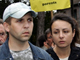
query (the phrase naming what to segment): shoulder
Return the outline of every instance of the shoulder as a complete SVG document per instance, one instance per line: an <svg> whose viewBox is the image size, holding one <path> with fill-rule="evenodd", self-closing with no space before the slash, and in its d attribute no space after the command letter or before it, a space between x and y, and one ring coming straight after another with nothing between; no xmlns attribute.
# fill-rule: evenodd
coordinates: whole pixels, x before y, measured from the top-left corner
<svg viewBox="0 0 80 60"><path fill-rule="evenodd" d="M79 59L80 60L80 47L72 47L71 49L71 53L69 57L69 60L72 60L77 59L78 60Z"/></svg>
<svg viewBox="0 0 80 60"><path fill-rule="evenodd" d="M75 52L79 51L78 52L80 51L80 47L73 47L72 46L71 51L77 51Z"/></svg>
<svg viewBox="0 0 80 60"><path fill-rule="evenodd" d="M33 53L33 56L35 56L35 55L40 58L42 58L46 60L53 60L53 58L44 50L39 47L36 46L30 43L30 46Z"/></svg>
<svg viewBox="0 0 80 60"><path fill-rule="evenodd" d="M1 53L2 44L0 47L0 51Z"/></svg>
<svg viewBox="0 0 80 60"><path fill-rule="evenodd" d="M71 55L75 54L76 55L80 55L80 47L72 47L71 50Z"/></svg>
<svg viewBox="0 0 80 60"><path fill-rule="evenodd" d="M54 60L59 60L58 56L57 55L54 51L52 47L46 50L51 56Z"/></svg>
<svg viewBox="0 0 80 60"><path fill-rule="evenodd" d="M0 59L3 59L4 56L5 58L4 54L2 44L0 47Z"/></svg>
<svg viewBox="0 0 80 60"><path fill-rule="evenodd" d="M80 55L80 47L72 47L71 50L71 55L75 55L73 54L77 55Z"/></svg>
<svg viewBox="0 0 80 60"><path fill-rule="evenodd" d="M46 50L49 54L50 54L54 52L53 48L52 47Z"/></svg>
<svg viewBox="0 0 80 60"><path fill-rule="evenodd" d="M48 53L44 50L38 47L36 47L37 49L42 55L43 56L47 59L49 60L53 60L53 59L50 55L49 53Z"/></svg>
<svg viewBox="0 0 80 60"><path fill-rule="evenodd" d="M37 53L37 52L45 53L45 54L48 53L44 50L41 48L32 44L32 43L29 42L31 49L35 52ZM37 52L36 51L37 51Z"/></svg>
<svg viewBox="0 0 80 60"><path fill-rule="evenodd" d="M44 55L48 55L48 53L44 50L41 48L34 45L34 49L37 49L35 51L42 53ZM32 48L32 50L33 50L33 49Z"/></svg>

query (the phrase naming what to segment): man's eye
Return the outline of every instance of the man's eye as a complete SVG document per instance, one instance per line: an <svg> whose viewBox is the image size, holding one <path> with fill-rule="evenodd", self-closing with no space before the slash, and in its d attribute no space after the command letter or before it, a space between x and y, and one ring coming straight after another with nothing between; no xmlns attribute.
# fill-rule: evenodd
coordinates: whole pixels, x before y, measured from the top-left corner
<svg viewBox="0 0 80 60"><path fill-rule="evenodd" d="M47 38L51 39L53 37L51 36Z"/></svg>
<svg viewBox="0 0 80 60"><path fill-rule="evenodd" d="M22 22L22 19L21 19L16 22Z"/></svg>
<svg viewBox="0 0 80 60"><path fill-rule="evenodd" d="M33 20L29 19L28 18L28 22L31 22Z"/></svg>
<svg viewBox="0 0 80 60"><path fill-rule="evenodd" d="M0 35L4 35L4 33L0 33Z"/></svg>
<svg viewBox="0 0 80 60"><path fill-rule="evenodd" d="M54 32L54 34L57 34L59 32Z"/></svg>
<svg viewBox="0 0 80 60"><path fill-rule="evenodd" d="M32 22L33 20L33 18L28 18L27 20L28 22Z"/></svg>

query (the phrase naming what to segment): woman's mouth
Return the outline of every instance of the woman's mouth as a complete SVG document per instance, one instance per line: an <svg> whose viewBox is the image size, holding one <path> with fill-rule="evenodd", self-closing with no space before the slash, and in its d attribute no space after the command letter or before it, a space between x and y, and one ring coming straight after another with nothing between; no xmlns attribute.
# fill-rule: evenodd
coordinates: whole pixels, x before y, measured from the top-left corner
<svg viewBox="0 0 80 60"><path fill-rule="evenodd" d="M64 44L66 42L64 41L60 41L61 44Z"/></svg>

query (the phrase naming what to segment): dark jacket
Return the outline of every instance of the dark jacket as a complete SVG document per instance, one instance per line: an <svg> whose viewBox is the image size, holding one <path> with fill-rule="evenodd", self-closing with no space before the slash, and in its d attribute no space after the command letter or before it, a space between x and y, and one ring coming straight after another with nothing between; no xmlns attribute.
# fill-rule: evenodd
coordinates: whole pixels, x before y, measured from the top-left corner
<svg viewBox="0 0 80 60"><path fill-rule="evenodd" d="M72 49L71 47L71 52L69 57L68 60L80 60L80 48L78 47L73 47ZM51 49L46 50L51 56L51 57L55 59L53 60L59 60L59 58L53 50L53 48L49 48Z"/></svg>
<svg viewBox="0 0 80 60"><path fill-rule="evenodd" d="M44 50L36 46L35 46L29 42L32 52L33 56L34 59L32 60L53 60L48 53ZM1 46L0 47L0 60L14 60L10 52L8 45L8 38L5 43Z"/></svg>

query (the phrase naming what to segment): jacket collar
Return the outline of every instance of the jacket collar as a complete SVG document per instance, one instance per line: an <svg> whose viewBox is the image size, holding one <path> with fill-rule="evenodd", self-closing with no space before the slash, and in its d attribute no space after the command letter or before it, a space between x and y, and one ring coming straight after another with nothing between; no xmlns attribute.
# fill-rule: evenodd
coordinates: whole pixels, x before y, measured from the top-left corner
<svg viewBox="0 0 80 60"><path fill-rule="evenodd" d="M45 60L41 49L38 47L29 42L33 55L34 60L37 60L42 59L40 60Z"/></svg>

